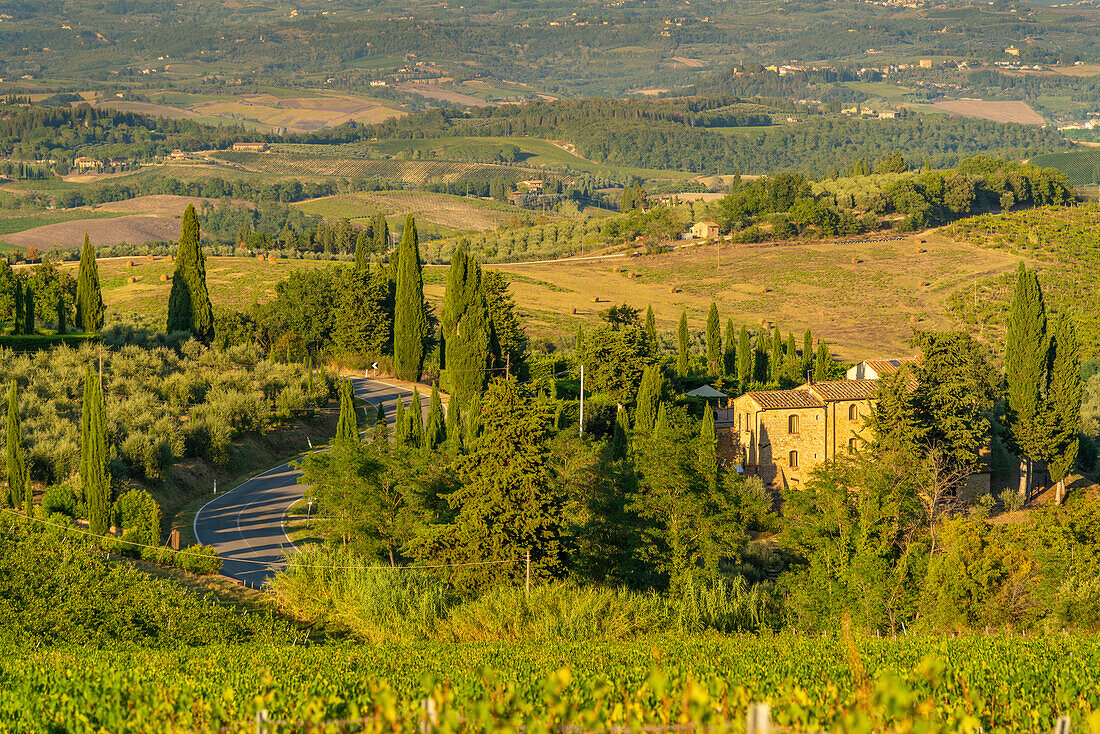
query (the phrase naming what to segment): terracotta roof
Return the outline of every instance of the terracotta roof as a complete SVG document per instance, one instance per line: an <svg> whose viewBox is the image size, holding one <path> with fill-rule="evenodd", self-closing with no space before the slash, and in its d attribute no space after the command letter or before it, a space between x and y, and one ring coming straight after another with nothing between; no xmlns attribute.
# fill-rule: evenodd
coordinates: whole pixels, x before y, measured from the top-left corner
<svg viewBox="0 0 1100 734"><path fill-rule="evenodd" d="M746 396L752 399L763 409L782 409L799 408L822 407L823 403L807 391L801 388L792 390L762 391L746 393Z"/></svg>
<svg viewBox="0 0 1100 734"><path fill-rule="evenodd" d="M916 363L918 361L916 357L900 357L902 358L887 359L865 360L864 363L876 373L881 376L896 373L903 365Z"/></svg>
<svg viewBox="0 0 1100 734"><path fill-rule="evenodd" d="M857 379L853 380L822 381L802 386L799 390L808 390L821 400L825 402L847 400L862 400L875 398L878 394L880 382L872 379Z"/></svg>

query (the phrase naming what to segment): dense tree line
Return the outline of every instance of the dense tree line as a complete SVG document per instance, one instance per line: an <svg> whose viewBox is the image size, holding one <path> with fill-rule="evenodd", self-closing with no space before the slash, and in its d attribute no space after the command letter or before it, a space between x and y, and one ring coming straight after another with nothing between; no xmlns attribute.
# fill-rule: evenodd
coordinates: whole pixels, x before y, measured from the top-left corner
<svg viewBox="0 0 1100 734"><path fill-rule="evenodd" d="M260 135L248 131L242 127L206 125L189 120L151 116L82 104L72 108L35 105L8 108L0 119L0 156L24 160L61 159L69 164L76 156L85 155L98 158L123 157L143 160L166 155L175 149L193 150L224 149L239 141L263 139Z"/></svg>

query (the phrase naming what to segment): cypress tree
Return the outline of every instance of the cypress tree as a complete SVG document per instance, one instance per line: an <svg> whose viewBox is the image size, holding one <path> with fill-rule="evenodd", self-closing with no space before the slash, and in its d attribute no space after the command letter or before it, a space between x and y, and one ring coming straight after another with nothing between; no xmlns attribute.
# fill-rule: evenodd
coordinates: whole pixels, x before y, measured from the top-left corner
<svg viewBox="0 0 1100 734"><path fill-rule="evenodd" d="M804 333L803 338L803 343L801 355L801 367L802 375L805 376L808 370L812 368L814 355L813 346L813 341L811 331L807 328Z"/></svg>
<svg viewBox="0 0 1100 734"><path fill-rule="evenodd" d="M421 445L425 450L433 451L447 440L444 415L440 396L437 385L433 384L429 405L427 420Z"/></svg>
<svg viewBox="0 0 1100 734"><path fill-rule="evenodd" d="M788 335L784 349L785 349L785 362L792 367L798 366L800 363L795 338L792 332L788 332Z"/></svg>
<svg viewBox="0 0 1100 734"><path fill-rule="evenodd" d="M644 369L637 394L634 424L637 431L646 433L652 430L656 419L656 415L663 388L663 376L659 365L651 364Z"/></svg>
<svg viewBox="0 0 1100 734"><path fill-rule="evenodd" d="M25 461L25 456L18 410L17 384L14 378L10 384L8 397L6 443L6 458L8 497L11 506L18 509L21 504L30 516L32 509L30 500L31 488Z"/></svg>
<svg viewBox="0 0 1100 734"><path fill-rule="evenodd" d="M1055 501L1060 504L1065 496L1065 478L1074 466L1079 451L1080 421L1082 390L1080 375L1080 344L1073 320L1063 312L1056 317L1051 349L1052 353L1048 395L1050 424L1052 437L1049 453L1048 470L1051 478L1056 484Z"/></svg>
<svg viewBox="0 0 1100 734"><path fill-rule="evenodd" d="M780 331L778 325L776 325L772 337L770 358L769 365L769 376L772 381L777 381L782 372L783 352L783 343Z"/></svg>
<svg viewBox="0 0 1100 734"><path fill-rule="evenodd" d="M736 359L737 351L736 345L737 335L732 318L728 318L725 330L725 336L723 358L723 372L725 376L735 376L737 371L737 363Z"/></svg>
<svg viewBox="0 0 1100 734"><path fill-rule="evenodd" d="M407 419L408 425L405 437L405 443L409 445L419 447L423 444L424 435L423 411L421 397L418 388L414 388L413 395L407 413Z"/></svg>
<svg viewBox="0 0 1100 734"><path fill-rule="evenodd" d="M580 325L578 325L575 340L575 350L578 355L583 351L584 337L583 327Z"/></svg>
<svg viewBox="0 0 1100 734"><path fill-rule="evenodd" d="M743 324L738 337L737 358L737 377L742 386L745 385L753 379L753 355L748 330Z"/></svg>
<svg viewBox="0 0 1100 734"><path fill-rule="evenodd" d="M379 212L372 217L371 224L371 229L373 237L374 249L379 255L383 255L390 250L390 234L387 221L383 212Z"/></svg>
<svg viewBox="0 0 1100 734"><path fill-rule="evenodd" d="M699 427L698 462L698 468L702 476L706 477L710 490L714 491L717 487L718 474L717 457L717 437L714 416L714 412L706 405Z"/></svg>
<svg viewBox="0 0 1100 734"><path fill-rule="evenodd" d="M381 450L388 450L390 434L389 428L383 404L380 402L377 407L375 423L373 428L372 443Z"/></svg>
<svg viewBox="0 0 1100 734"><path fill-rule="evenodd" d="M193 205L189 204L184 212L168 308L168 317L166 329L169 333L177 331L188 331L199 341L209 343L214 336L212 307L210 301L206 282L205 261L201 246L199 222Z"/></svg>
<svg viewBox="0 0 1100 734"><path fill-rule="evenodd" d="M33 290L29 284L25 287L23 305L25 321L23 334L33 335L36 332L35 325L35 300Z"/></svg>
<svg viewBox="0 0 1100 734"><path fill-rule="evenodd" d="M645 330L647 337L652 345L656 346L657 342L657 335L655 321L655 314L650 304L647 308L645 320Z"/></svg>
<svg viewBox="0 0 1100 734"><path fill-rule="evenodd" d="M687 377L690 371L689 342L689 335L686 310L683 310L681 317L678 330L677 372L682 377Z"/></svg>
<svg viewBox="0 0 1100 734"><path fill-rule="evenodd" d="M463 443L462 430L462 420L460 402L456 396L451 396L446 413L446 424L445 428L446 436L446 452L452 456L456 456L461 452Z"/></svg>
<svg viewBox="0 0 1100 734"><path fill-rule="evenodd" d="M408 431L408 421L405 413L404 400L398 396L395 414L394 435L394 446L400 446L404 445L407 439Z"/></svg>
<svg viewBox="0 0 1100 734"><path fill-rule="evenodd" d="M719 316L716 304L712 301L708 314L706 330L706 337L708 366L711 375L718 375L722 351Z"/></svg>
<svg viewBox="0 0 1100 734"><path fill-rule="evenodd" d="M815 362L814 375L814 379L820 381L829 380L831 376L830 370L832 359L829 349L824 340L819 340Z"/></svg>
<svg viewBox="0 0 1100 734"><path fill-rule="evenodd" d="M476 260L467 254L465 242L460 242L453 256L443 303L441 332L445 347L445 361L444 380L450 394L465 397L485 389L490 353L492 326L480 268Z"/></svg>
<svg viewBox="0 0 1100 734"><path fill-rule="evenodd" d="M769 339L766 331L759 331L755 338L753 348L753 377L758 382L767 382L769 377L768 372L768 349Z"/></svg>
<svg viewBox="0 0 1100 734"><path fill-rule="evenodd" d="M104 535L109 528L111 504L111 481L108 466L108 456L105 407L101 387L92 366L88 365L86 370L81 420L81 448L80 477L82 494L87 504L90 531L97 535Z"/></svg>
<svg viewBox="0 0 1100 734"><path fill-rule="evenodd" d="M354 265L356 270L361 271L367 270L369 266L369 249L370 245L368 241L367 232L364 230L359 230L355 243L354 254Z"/></svg>
<svg viewBox="0 0 1100 734"><path fill-rule="evenodd" d="M67 333L67 309L63 295L59 295L56 304L57 335L63 335Z"/></svg>
<svg viewBox="0 0 1100 734"><path fill-rule="evenodd" d="M77 280L76 311L75 324L77 328L87 333L99 331L103 324L105 311L101 293L96 256L86 232L81 255Z"/></svg>
<svg viewBox="0 0 1100 734"><path fill-rule="evenodd" d="M14 320L12 334L19 335L24 333L26 321L24 302L24 288L20 279L17 276L14 280L13 299L13 304Z"/></svg>
<svg viewBox="0 0 1100 734"><path fill-rule="evenodd" d="M423 282L416 224L412 215L407 215L405 226L397 256L396 293L394 323L394 353L397 376L401 379L414 382L419 379L424 362L426 341L428 336L428 323L423 294Z"/></svg>
<svg viewBox="0 0 1100 734"><path fill-rule="evenodd" d="M1021 455L1030 460L1044 459L1050 439L1043 411L1042 399L1046 386L1050 340L1047 334L1047 322L1043 296L1036 272L1027 269L1021 261L1018 267L1015 287L1008 320L1004 364L1007 390L1006 421L1012 447Z"/></svg>
<svg viewBox="0 0 1100 734"><path fill-rule="evenodd" d="M463 448L468 451L470 447L481 431L481 413L482 403L480 393L472 399L466 419Z"/></svg>
<svg viewBox="0 0 1100 734"><path fill-rule="evenodd" d="M668 429L668 420L665 402L661 401L658 406L656 417L653 427L653 433L658 434L665 433Z"/></svg>
<svg viewBox="0 0 1100 734"><path fill-rule="evenodd" d="M611 443L611 451L613 459L620 460L626 458L629 442L630 428L629 419L626 409L620 404L617 413Z"/></svg>
<svg viewBox="0 0 1100 734"><path fill-rule="evenodd" d="M340 411L334 440L334 444L350 444L358 441L359 435L356 412L355 413L353 386L350 380L345 379L341 381L339 388L340 402Z"/></svg>

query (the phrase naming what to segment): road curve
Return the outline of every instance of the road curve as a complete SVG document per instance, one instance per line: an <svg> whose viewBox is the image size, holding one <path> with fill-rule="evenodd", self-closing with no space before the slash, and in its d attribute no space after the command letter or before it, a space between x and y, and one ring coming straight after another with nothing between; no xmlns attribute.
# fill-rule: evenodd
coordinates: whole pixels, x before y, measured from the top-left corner
<svg viewBox="0 0 1100 734"><path fill-rule="evenodd" d="M272 575L285 564L286 555L295 551L295 547L285 532L283 521L287 508L304 496L305 486L297 483L301 473L285 463L254 476L236 487L213 498L199 509L194 518L193 529L196 542L215 547L222 559L222 574L255 588L261 588ZM394 425L397 398L408 400L413 390L378 380L352 378L356 397L376 405L380 402L385 405L388 424ZM430 394L422 394L421 409L426 411Z"/></svg>

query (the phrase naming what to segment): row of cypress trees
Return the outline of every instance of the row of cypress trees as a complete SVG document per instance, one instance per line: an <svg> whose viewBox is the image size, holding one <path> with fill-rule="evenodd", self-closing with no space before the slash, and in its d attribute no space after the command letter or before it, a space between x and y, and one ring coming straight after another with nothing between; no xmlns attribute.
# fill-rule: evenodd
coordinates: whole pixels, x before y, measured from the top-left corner
<svg viewBox="0 0 1100 734"><path fill-rule="evenodd" d="M86 333L92 333L100 330L103 324L104 310L94 249L91 245L86 232L82 250L77 281L76 308L75 327ZM29 284L24 285L19 278L15 278L13 295L14 307L13 335L33 335L36 331L35 320L37 309L35 294ZM67 334L69 323L67 305L63 296L59 296L55 305L56 309L57 334Z"/></svg>
<svg viewBox="0 0 1100 734"><path fill-rule="evenodd" d="M111 509L111 478L109 469L106 416L102 388L92 366L88 365L86 372L81 417L81 430L80 483L78 495L87 503L89 528L93 534L102 535L109 530ZM25 457L25 451L20 423L17 382L13 379L9 385L6 422L6 463L8 492L2 498L7 506L23 510L29 517L33 511L33 492Z"/></svg>
<svg viewBox="0 0 1100 734"><path fill-rule="evenodd" d="M1079 449L1080 414L1082 389L1080 375L1080 344L1073 319L1064 311L1057 314L1052 325L1048 319L1043 295L1037 273L1020 262L1018 269L1006 333L1005 374L1007 392L1006 421L1011 448L1027 462L1045 461L1051 478L1056 484L1056 501L1060 502L1064 494L1066 475L1073 469Z"/></svg>
<svg viewBox="0 0 1100 734"><path fill-rule="evenodd" d="M736 378L743 385L753 382L779 382L784 379L798 383L812 370L815 381L831 379L832 358L828 345L820 339L815 350L812 332L808 328L804 332L800 351L793 333L789 332L784 341L778 324L771 333L762 330L753 337L744 324L737 332L732 318L727 318L723 340L717 306L712 301L708 314L705 334L707 367L709 375ZM690 376L692 369L691 341L686 309L681 315L677 332L677 374L683 377ZM654 312L650 306L646 313L645 330L654 344L657 340Z"/></svg>

